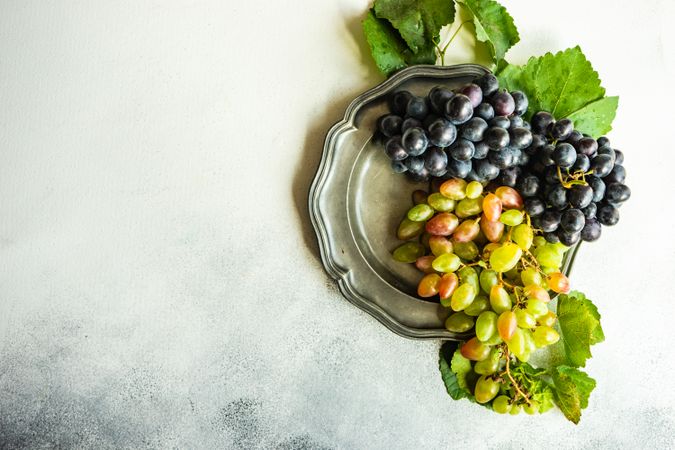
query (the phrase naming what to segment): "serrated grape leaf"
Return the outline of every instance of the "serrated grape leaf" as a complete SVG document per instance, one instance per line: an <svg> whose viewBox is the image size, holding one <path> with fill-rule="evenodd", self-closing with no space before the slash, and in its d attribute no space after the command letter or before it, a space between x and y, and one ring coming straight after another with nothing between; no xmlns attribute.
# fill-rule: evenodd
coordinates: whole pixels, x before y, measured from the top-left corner
<svg viewBox="0 0 675 450"><path fill-rule="evenodd" d="M587 408L589 396L596 385L595 380L590 377L585 373L575 368L567 366L559 366L550 371L554 385L554 399L556 404L561 410L567 419L578 425L581 416L581 410Z"/></svg>
<svg viewBox="0 0 675 450"><path fill-rule="evenodd" d="M560 295L558 300L557 311L559 326L561 330L561 337L567 362L574 367L584 367L586 360L592 356L590 349L591 345L604 341L604 335L600 322L600 315L595 305L580 292L574 291L566 295Z"/></svg>
<svg viewBox="0 0 675 450"><path fill-rule="evenodd" d="M588 104L580 109L572 113L567 117L575 123L575 129L592 136L600 136L606 134L612 129L611 125L616 115L616 111L618 107L619 96L613 96L600 99Z"/></svg>
<svg viewBox="0 0 675 450"><path fill-rule="evenodd" d="M371 9L362 23L364 34L369 45L372 56L378 68L383 74L388 75L407 66L404 53L407 49L403 41L396 31L386 20L378 19L372 9Z"/></svg>
<svg viewBox="0 0 675 450"><path fill-rule="evenodd" d="M455 14L455 6L453 0L375 0L374 10L378 18L387 19L398 31L413 54L417 54L421 51L426 51L430 48L434 49L434 44L438 39L440 31L442 27L453 22ZM425 64L430 59L426 57ZM434 59L431 63L435 63L435 51Z"/></svg>
<svg viewBox="0 0 675 450"><path fill-rule="evenodd" d="M505 8L494 0L458 0L472 15L477 40L486 43L490 49L491 55L496 63L503 59L507 51L520 40L519 34L512 18Z"/></svg>
<svg viewBox="0 0 675 450"><path fill-rule="evenodd" d="M417 53L414 53L408 49L404 53L405 60L408 65L427 64L435 64L437 57L435 44L430 46L421 48Z"/></svg>
<svg viewBox="0 0 675 450"><path fill-rule="evenodd" d="M509 90L520 90L528 94L529 106L526 118L538 111L549 111L558 119L567 117L573 119L577 129L597 137L610 129L618 103L617 97L604 98L605 89L601 86L599 76L578 46L554 54L548 53L539 57L531 57L524 66L511 65L502 66L497 75L502 86Z"/></svg>
<svg viewBox="0 0 675 450"><path fill-rule="evenodd" d="M472 397L467 388L466 376L471 370L470 360L466 359L466 363L458 359L455 359L455 354L458 354L457 350L458 346L456 342L446 342L441 347L439 361L439 369L448 394L455 400ZM459 376L454 370L460 371Z"/></svg>

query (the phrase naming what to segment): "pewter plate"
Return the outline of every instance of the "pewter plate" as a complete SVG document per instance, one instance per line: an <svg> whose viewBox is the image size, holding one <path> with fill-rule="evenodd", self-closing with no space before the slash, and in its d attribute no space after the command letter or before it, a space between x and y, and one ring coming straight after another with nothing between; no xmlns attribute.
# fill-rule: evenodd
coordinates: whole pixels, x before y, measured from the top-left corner
<svg viewBox="0 0 675 450"><path fill-rule="evenodd" d="M389 161L381 147L372 141L377 118L387 112L386 98L395 91L405 89L417 95L426 95L433 86L444 85L452 90L489 71L485 67L473 64L452 66L414 66L398 72L381 84L357 97L348 107L343 118L330 129L325 141L322 159L310 189L309 198L310 217L318 238L322 261L327 271L337 282L344 297L358 307L369 313L395 333L410 338L460 340L467 335L452 333L443 327L449 311L439 304L417 298L415 293L420 274L412 265L395 262L390 254L401 242L395 237L395 231L401 219L411 205L411 193L416 189L428 189L428 183L414 183L406 177L391 170ZM578 246L569 251L563 266L563 272L568 273Z"/></svg>

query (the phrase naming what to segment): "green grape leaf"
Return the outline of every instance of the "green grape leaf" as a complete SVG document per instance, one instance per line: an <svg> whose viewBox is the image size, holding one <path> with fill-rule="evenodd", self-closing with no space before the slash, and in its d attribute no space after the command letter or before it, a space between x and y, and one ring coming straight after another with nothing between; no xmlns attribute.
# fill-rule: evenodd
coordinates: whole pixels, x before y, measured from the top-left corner
<svg viewBox="0 0 675 450"><path fill-rule="evenodd" d="M561 410L567 419L578 425L581 416L581 411L587 407L589 397L596 384L595 380L590 377L585 373L575 368L567 366L557 366L551 371L551 375L554 386L554 400L556 404Z"/></svg>
<svg viewBox="0 0 675 450"><path fill-rule="evenodd" d="M442 379L449 395L455 400L472 397L468 389L466 375L471 372L471 366L470 361L459 354L457 343L448 341L441 346L439 361L439 367Z"/></svg>
<svg viewBox="0 0 675 450"><path fill-rule="evenodd" d="M442 27L453 22L455 14L455 6L453 0L376 0L374 6L375 13L378 18L387 19L399 33L414 55L423 51L428 53L429 48L435 49L434 44L438 41L440 31ZM435 52L434 59L431 63L435 63ZM426 57L425 63L430 60Z"/></svg>
<svg viewBox="0 0 675 450"><path fill-rule="evenodd" d="M548 375L548 370L541 368L536 368L529 364L520 362L515 364L511 370L513 378L531 394L531 398L539 403L539 411L543 413L553 407L554 394L552 389L546 378Z"/></svg>
<svg viewBox="0 0 675 450"><path fill-rule="evenodd" d="M561 332L561 338L567 363L575 367L584 367L587 359L591 357L590 347L595 344L604 341L604 335L600 322L600 315L595 305L580 292L574 291L566 295L560 295L558 300L557 311L559 325Z"/></svg>
<svg viewBox="0 0 675 450"><path fill-rule="evenodd" d="M512 18L505 8L494 0L458 0L472 15L477 40L486 43L490 50L493 60L497 63L503 59L507 51L520 40L519 34Z"/></svg>
<svg viewBox="0 0 675 450"><path fill-rule="evenodd" d="M578 46L554 54L548 53L539 57L531 57L524 66L511 65L502 65L497 74L501 85L509 90L520 90L528 94L529 106L526 118L538 111L549 111L558 119L567 117L573 120L577 129L596 137L609 131L618 105L618 97L605 97L605 89L601 86L599 76Z"/></svg>
<svg viewBox="0 0 675 450"><path fill-rule="evenodd" d="M407 49L406 45L396 31L386 20L378 19L371 9L362 23L364 34L369 45L372 56L378 68L383 74L388 75L407 66L404 54Z"/></svg>
<svg viewBox="0 0 675 450"><path fill-rule="evenodd" d="M611 125L615 117L619 98L617 95L600 99L588 104L580 109L572 113L567 117L575 123L575 129L592 136L600 136L606 134L612 129Z"/></svg>

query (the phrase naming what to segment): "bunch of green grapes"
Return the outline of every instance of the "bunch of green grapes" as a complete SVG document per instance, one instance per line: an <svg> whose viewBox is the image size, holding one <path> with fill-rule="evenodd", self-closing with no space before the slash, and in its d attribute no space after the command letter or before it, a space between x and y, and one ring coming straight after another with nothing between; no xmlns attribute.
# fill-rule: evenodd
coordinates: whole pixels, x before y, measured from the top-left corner
<svg viewBox="0 0 675 450"><path fill-rule="evenodd" d="M414 204L398 228L398 238L409 241L394 250L393 257L398 261L414 264L424 274L417 287L418 296L427 299L439 298L441 305L450 309L445 325L452 332L466 334L468 339L460 345L460 354L472 362L472 370L478 378L475 384L474 395L479 404L491 402L494 411L517 413L521 408L530 413L538 411L538 405L531 399L525 382L518 381L510 369L511 363L527 362L536 350L556 343L560 337L554 327L558 316L548 308L552 293L567 293L570 289L569 280L560 270L567 247L559 243L550 243L532 226L529 215L523 211L523 199L515 189L505 186L498 187L492 192L485 192L482 183L451 179L440 184L437 192L416 191L413 196Z"/></svg>

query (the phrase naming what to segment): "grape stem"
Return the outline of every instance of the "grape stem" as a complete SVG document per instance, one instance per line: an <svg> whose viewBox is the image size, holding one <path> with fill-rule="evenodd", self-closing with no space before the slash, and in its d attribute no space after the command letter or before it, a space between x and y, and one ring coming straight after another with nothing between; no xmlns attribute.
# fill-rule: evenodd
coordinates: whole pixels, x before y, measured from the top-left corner
<svg viewBox="0 0 675 450"><path fill-rule="evenodd" d="M456 37L464 25L471 22L471 20L467 20L463 22L457 27L457 28L454 33L447 42L441 50L437 44L436 49L440 55L441 59L441 65L445 65L445 55L447 50L449 46L453 41Z"/></svg>
<svg viewBox="0 0 675 450"><path fill-rule="evenodd" d="M510 380L516 391L519 395L523 397L528 406L531 406L531 403L528 397L520 388L518 384L515 380L511 374L510 369L510 356L507 345L505 346L504 353L506 357L506 361L505 372L504 372Z"/></svg>

